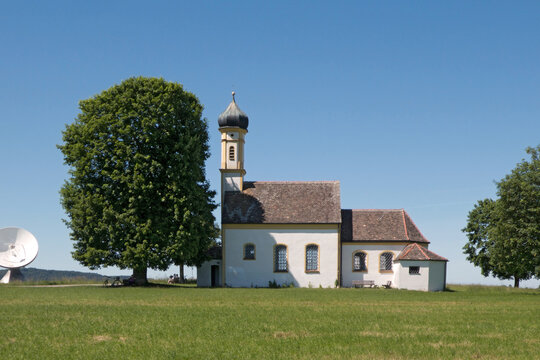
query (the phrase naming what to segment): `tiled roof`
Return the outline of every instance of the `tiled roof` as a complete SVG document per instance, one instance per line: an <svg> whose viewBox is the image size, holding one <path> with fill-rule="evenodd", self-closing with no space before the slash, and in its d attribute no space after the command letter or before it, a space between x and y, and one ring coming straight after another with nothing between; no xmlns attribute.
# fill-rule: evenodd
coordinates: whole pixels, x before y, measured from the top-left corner
<svg viewBox="0 0 540 360"><path fill-rule="evenodd" d="M407 213L402 209L379 210L377 209L361 209L357 210L342 210L342 219L341 238L342 242L363 241L361 242L378 241L401 241L427 243L429 242L418 229Z"/></svg>
<svg viewBox="0 0 540 360"><path fill-rule="evenodd" d="M225 192L222 208L222 224L337 224L341 222L340 197L340 187L338 181L315 181L311 182L244 182L242 192Z"/></svg>
<svg viewBox="0 0 540 360"><path fill-rule="evenodd" d="M425 261L429 260L442 261L448 261L448 259L438 255L431 251L423 247L416 243L414 243L406 246L396 258L395 261L406 260L410 260Z"/></svg>

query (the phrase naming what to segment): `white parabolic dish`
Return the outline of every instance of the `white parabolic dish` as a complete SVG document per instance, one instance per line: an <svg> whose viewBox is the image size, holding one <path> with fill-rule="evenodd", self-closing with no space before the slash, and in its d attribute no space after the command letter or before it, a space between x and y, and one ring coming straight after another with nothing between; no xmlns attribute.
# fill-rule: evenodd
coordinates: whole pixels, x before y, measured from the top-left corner
<svg viewBox="0 0 540 360"><path fill-rule="evenodd" d="M19 268L28 265L36 258L38 251L38 243L35 237L28 231L21 228L9 227L0 229L0 266L7 268Z"/></svg>

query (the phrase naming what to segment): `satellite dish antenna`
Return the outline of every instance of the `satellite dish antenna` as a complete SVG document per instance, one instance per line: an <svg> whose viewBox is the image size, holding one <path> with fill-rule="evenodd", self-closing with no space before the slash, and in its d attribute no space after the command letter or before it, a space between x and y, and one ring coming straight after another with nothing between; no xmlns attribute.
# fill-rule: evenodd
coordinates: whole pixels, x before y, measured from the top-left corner
<svg viewBox="0 0 540 360"><path fill-rule="evenodd" d="M35 237L28 231L21 228L10 227L6 228L0 229L0 266L9 269L5 275L0 281L0 283L8 283L12 280L23 280L23 276L20 270L20 268L29 264L36 258L38 251L38 243Z"/></svg>

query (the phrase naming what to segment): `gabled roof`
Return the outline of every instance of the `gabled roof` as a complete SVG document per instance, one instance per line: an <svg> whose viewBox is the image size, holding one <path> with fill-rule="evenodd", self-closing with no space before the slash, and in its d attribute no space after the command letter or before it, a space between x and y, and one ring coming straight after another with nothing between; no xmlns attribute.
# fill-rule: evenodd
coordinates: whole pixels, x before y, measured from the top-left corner
<svg viewBox="0 0 540 360"><path fill-rule="evenodd" d="M430 243L419 230L406 212L402 209L367 209L347 210L343 209L342 215L341 242L352 242L357 241L361 242L380 241L417 242L424 243Z"/></svg>
<svg viewBox="0 0 540 360"><path fill-rule="evenodd" d="M396 258L395 261L406 260L426 261L430 260L435 261L448 261L448 259L438 255L431 251L423 247L416 243L414 243L406 246Z"/></svg>
<svg viewBox="0 0 540 360"><path fill-rule="evenodd" d="M222 208L222 224L336 224L341 223L340 195L339 181L312 181L308 182L243 182L243 192L225 192Z"/></svg>

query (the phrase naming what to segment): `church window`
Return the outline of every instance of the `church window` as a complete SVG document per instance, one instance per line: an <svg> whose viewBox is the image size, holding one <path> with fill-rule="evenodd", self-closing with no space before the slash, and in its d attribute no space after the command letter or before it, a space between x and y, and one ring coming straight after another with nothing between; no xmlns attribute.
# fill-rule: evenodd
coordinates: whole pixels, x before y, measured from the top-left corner
<svg viewBox="0 0 540 360"><path fill-rule="evenodd" d="M274 260L274 271L277 272L287 272L287 247L284 245L276 245L275 247Z"/></svg>
<svg viewBox="0 0 540 360"><path fill-rule="evenodd" d="M307 246L306 247L306 272L315 272L319 271L319 249L318 245L312 244Z"/></svg>
<svg viewBox="0 0 540 360"><path fill-rule="evenodd" d="M380 271L383 272L387 272L392 271L392 267L393 255L391 252L385 252L381 254L380 259Z"/></svg>
<svg viewBox="0 0 540 360"><path fill-rule="evenodd" d="M364 272L368 271L367 270L367 254L364 252L360 251L353 254L353 271Z"/></svg>
<svg viewBox="0 0 540 360"><path fill-rule="evenodd" d="M244 245L244 260L255 260L255 245L250 243Z"/></svg>
<svg viewBox="0 0 540 360"><path fill-rule="evenodd" d="M235 150L233 146L230 146L229 151L229 159L230 161L234 161L235 159Z"/></svg>
<svg viewBox="0 0 540 360"><path fill-rule="evenodd" d="M412 275L420 275L420 267L418 266L410 266L409 269L409 274Z"/></svg>

